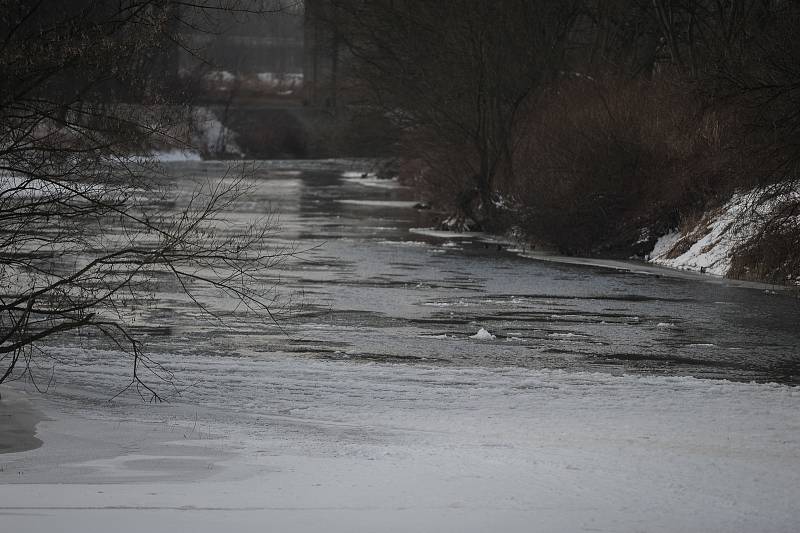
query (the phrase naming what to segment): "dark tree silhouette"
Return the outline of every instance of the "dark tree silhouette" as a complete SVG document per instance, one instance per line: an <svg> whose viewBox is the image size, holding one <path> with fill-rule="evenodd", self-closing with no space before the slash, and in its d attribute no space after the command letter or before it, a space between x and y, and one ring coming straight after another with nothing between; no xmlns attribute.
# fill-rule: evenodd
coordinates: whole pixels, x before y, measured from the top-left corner
<svg viewBox="0 0 800 533"><path fill-rule="evenodd" d="M40 343L51 337L69 331L91 329L104 335L132 358L131 386L144 396L159 398L150 378L169 379L169 374L144 354L140 340L131 330L132 310L146 301L157 278L170 275L199 308L213 314L198 294L210 288L236 299L259 318L272 318L275 290L251 283L253 277L291 255L291 251L272 249L269 240L276 227L267 220L259 220L237 231L219 231L219 213L245 191L243 175L232 173L223 180L201 184L178 209L164 209L167 193L153 177L154 167L145 158L130 156L158 143L175 142L174 131L190 117L191 93L186 79L179 78L175 54L182 45L181 28L199 29L223 12L237 11L252 17L282 8L277 2L229 1L183 2L175 1L111 0L77 1L17 0L0 2L0 282L0 382L32 374Z"/></svg>

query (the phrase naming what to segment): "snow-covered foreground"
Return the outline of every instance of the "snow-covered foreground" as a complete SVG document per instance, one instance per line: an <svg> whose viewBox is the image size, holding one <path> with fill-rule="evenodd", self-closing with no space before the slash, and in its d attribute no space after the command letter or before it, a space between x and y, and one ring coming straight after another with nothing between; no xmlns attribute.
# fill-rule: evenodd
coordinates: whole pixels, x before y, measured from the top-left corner
<svg viewBox="0 0 800 533"><path fill-rule="evenodd" d="M31 400L51 417L39 425L40 449L1 456L0 510L4 531L109 531L117 532L172 529L198 531L488 531L795 531L800 519L800 391L793 387L673 377L615 376L607 374L506 368L456 368L298 359L249 360L208 357L209 381L186 392L191 401L157 405L108 403L68 389Z"/></svg>

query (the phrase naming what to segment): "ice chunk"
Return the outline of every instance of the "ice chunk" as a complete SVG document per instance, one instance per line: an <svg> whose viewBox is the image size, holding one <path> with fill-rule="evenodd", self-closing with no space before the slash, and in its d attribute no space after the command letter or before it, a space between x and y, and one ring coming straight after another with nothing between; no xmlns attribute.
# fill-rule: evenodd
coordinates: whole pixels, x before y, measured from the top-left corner
<svg viewBox="0 0 800 533"><path fill-rule="evenodd" d="M478 332L470 337L471 338L482 340L489 340L494 339L497 337L496 336L492 334L485 329L484 328L480 328Z"/></svg>
<svg viewBox="0 0 800 533"><path fill-rule="evenodd" d="M367 171L346 171L341 173L341 177L352 179L361 179L374 178L376 177L375 173Z"/></svg>

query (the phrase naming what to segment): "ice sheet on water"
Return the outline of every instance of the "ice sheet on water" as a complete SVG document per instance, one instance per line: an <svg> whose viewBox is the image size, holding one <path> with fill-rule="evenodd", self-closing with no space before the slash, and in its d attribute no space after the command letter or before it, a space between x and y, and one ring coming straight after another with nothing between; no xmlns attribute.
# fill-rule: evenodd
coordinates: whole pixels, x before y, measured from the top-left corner
<svg viewBox="0 0 800 533"><path fill-rule="evenodd" d="M576 531L588 522L608 531L634 531L646 520L649 531L791 531L798 518L795 502L799 493L797 416L800 394L786 386L658 376L616 376L600 373L504 368L463 368L271 358L259 360L209 356L182 360L182 373L208 376L182 399L156 408L139 403L88 402L89 415L57 401L46 411L52 420L40 428L45 445L36 452L6 456L6 472L25 472L18 484L0 484L8 531L105 531L110 520L120 520L117 533L138 531L151 514L161 523L181 523L198 532L219 532L222 523L236 531L260 531L264 523L285 525L287 531L316 531L306 517L333 516L331 533L351 531L368 522L372 531L392 522L400 530L414 530L420 515L436 530L483 531L487 520L503 524L503 531L529 531L532 520L552 531ZM98 395L109 389L106 374L74 368L80 379L98 378ZM76 394L63 384L55 394Z"/></svg>
<svg viewBox="0 0 800 533"><path fill-rule="evenodd" d="M438 238L451 239L473 239L485 237L485 234L480 232L462 232L439 230L432 228L409 228L409 233Z"/></svg>
<svg viewBox="0 0 800 533"><path fill-rule="evenodd" d="M400 241L386 240L382 240L375 243L380 245L395 246L420 247L425 247L429 244L419 241Z"/></svg>
<svg viewBox="0 0 800 533"><path fill-rule="evenodd" d="M96 195L101 194L108 190L107 184L97 183L72 181L64 180L64 181L40 179L4 173L0 173L0 199L22 199L48 197L55 197L79 195Z"/></svg>
<svg viewBox="0 0 800 533"><path fill-rule="evenodd" d="M202 158L198 152L194 150L189 150L174 149L174 150L158 151L152 152L152 158L156 161L164 163L167 162L179 162L198 161L202 161Z"/></svg>
<svg viewBox="0 0 800 533"><path fill-rule="evenodd" d="M396 189L404 187L395 179L384 179L378 178L373 175L363 175L367 177L361 177L345 176L344 181L357 184L368 187L383 189ZM343 174L350 174L352 173L346 172Z"/></svg>
<svg viewBox="0 0 800 533"><path fill-rule="evenodd" d="M341 173L342 178L357 179L362 179L375 178L376 176L375 172L363 171L345 171Z"/></svg>
<svg viewBox="0 0 800 533"><path fill-rule="evenodd" d="M368 207L406 208L411 208L417 203L413 201L376 200L343 199L341 199L336 202L343 204L354 205Z"/></svg>

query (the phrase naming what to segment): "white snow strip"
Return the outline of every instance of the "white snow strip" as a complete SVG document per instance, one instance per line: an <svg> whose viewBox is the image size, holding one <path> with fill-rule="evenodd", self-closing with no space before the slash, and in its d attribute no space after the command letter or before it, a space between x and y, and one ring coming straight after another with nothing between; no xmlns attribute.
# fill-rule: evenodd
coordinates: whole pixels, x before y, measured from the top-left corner
<svg viewBox="0 0 800 533"><path fill-rule="evenodd" d="M259 82L276 87L289 87L293 88L302 84L303 80L303 73L286 73L264 72L256 73L256 78Z"/></svg>
<svg viewBox="0 0 800 533"><path fill-rule="evenodd" d="M204 76L207 80L211 81L215 81L230 82L235 80L236 76L230 72L225 70L218 70L209 72Z"/></svg>
<svg viewBox="0 0 800 533"><path fill-rule="evenodd" d="M336 201L339 203L351 205L355 205L369 207L405 208L412 208L417 202L409 201L376 200L342 199Z"/></svg>
<svg viewBox="0 0 800 533"><path fill-rule="evenodd" d="M348 179L359 179L359 180L363 179L376 178L376 174L374 172L366 171L345 171L341 173L341 177Z"/></svg>
<svg viewBox="0 0 800 533"><path fill-rule="evenodd" d="M402 241L385 240L376 242L376 244L395 246L418 247L425 247L429 244L419 241Z"/></svg>
<svg viewBox="0 0 800 533"><path fill-rule="evenodd" d="M351 183L355 183L363 186L381 189L395 189L404 187L395 179L382 179L375 177L369 177L365 178L357 177L345 177L344 181Z"/></svg>
<svg viewBox="0 0 800 533"><path fill-rule="evenodd" d="M463 232L439 230L432 228L409 228L410 233L432 237L447 239L475 239L485 237L485 234L481 232Z"/></svg>

